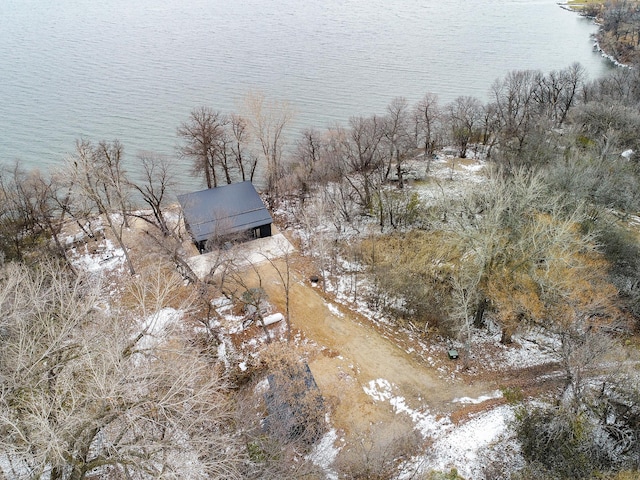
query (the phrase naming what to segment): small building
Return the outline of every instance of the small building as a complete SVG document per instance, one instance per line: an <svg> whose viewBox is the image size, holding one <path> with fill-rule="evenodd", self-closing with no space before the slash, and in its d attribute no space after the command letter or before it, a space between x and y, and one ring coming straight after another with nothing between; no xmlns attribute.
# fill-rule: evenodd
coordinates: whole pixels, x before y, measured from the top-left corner
<svg viewBox="0 0 640 480"><path fill-rule="evenodd" d="M271 227L273 220L266 207L250 180L241 183L231 184L177 196L183 211L185 225L198 249L202 253L207 249L207 242L211 241L221 244L232 240L269 237L272 233Z"/></svg>

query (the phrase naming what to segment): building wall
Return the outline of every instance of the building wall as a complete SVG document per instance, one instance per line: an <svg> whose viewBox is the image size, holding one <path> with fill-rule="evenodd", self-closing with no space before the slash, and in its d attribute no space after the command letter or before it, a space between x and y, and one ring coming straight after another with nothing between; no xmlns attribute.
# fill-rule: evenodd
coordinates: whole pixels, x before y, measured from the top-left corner
<svg viewBox="0 0 640 480"><path fill-rule="evenodd" d="M268 237L272 235L271 224L267 224L259 227L259 237L257 238L263 238Z"/></svg>

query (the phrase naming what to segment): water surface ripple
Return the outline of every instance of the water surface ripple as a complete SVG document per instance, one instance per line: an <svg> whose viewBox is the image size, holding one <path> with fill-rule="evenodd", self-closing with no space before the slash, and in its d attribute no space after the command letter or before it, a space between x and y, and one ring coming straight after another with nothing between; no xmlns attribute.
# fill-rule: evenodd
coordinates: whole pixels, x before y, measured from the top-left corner
<svg viewBox="0 0 640 480"><path fill-rule="evenodd" d="M55 3L38 0L3 0L0 5L0 163L20 159L28 166L50 167L61 163L79 136L95 140L119 138L131 156L144 149L170 155L175 153L176 127L200 104L227 112L237 110L240 99L250 90L260 90L270 96L288 100L297 110L295 127L314 126L321 129L335 122L344 124L350 116L381 113L392 98L401 95L414 102L428 92L436 92L444 103L460 95L473 95L486 100L491 82L513 69L557 70L579 60L593 79L611 67L594 51L589 37L596 29L590 22L560 8L554 0L314 0L136 0L59 0Z"/></svg>

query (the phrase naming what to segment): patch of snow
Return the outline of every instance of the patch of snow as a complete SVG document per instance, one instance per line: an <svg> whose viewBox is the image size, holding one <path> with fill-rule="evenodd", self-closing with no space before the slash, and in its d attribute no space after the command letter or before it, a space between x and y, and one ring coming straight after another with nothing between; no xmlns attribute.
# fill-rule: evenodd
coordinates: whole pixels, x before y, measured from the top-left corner
<svg viewBox="0 0 640 480"><path fill-rule="evenodd" d="M332 480L337 480L338 476L336 472L330 468L335 460L341 448L335 446L338 436L334 428L326 433L314 447L311 453L306 457L316 465L322 468L325 473L325 478Z"/></svg>
<svg viewBox="0 0 640 480"><path fill-rule="evenodd" d="M255 387L255 391L257 394L261 394L267 392L269 389L269 385L268 380L269 379L265 378L264 379L257 383Z"/></svg>
<svg viewBox="0 0 640 480"><path fill-rule="evenodd" d="M171 211L165 211L167 210L163 211L163 216L166 222L171 223L175 225L178 224L182 217L179 213Z"/></svg>
<svg viewBox="0 0 640 480"><path fill-rule="evenodd" d="M521 348L510 348L505 351L502 359L505 364L511 367L519 367L521 368L550 363L557 361L557 355L550 345L542 346L539 342L526 339L520 336L516 340Z"/></svg>
<svg viewBox="0 0 640 480"><path fill-rule="evenodd" d="M224 342L222 342L218 345L217 350L217 356L224 364L227 369L229 367L229 363L226 352L226 346Z"/></svg>
<svg viewBox="0 0 640 480"><path fill-rule="evenodd" d="M343 317L343 315L336 305L326 302L328 303L325 303L329 311L330 311L332 315L339 317Z"/></svg>
<svg viewBox="0 0 640 480"><path fill-rule="evenodd" d="M481 396L477 398L464 397L456 398L452 400L453 403L474 404L479 404L491 399L502 398L502 393L499 389L490 394Z"/></svg>
<svg viewBox="0 0 640 480"><path fill-rule="evenodd" d="M76 256L75 248L71 250L72 263L79 269L91 273L95 273L114 270L123 264L125 260L124 251L120 248L116 248L109 239L105 239L101 245L101 252L94 254L89 253L87 246L84 247L85 253Z"/></svg>
<svg viewBox="0 0 640 480"><path fill-rule="evenodd" d="M468 165L464 164L461 165L461 168L470 172L477 172L481 171L484 167L483 163L478 162L478 163Z"/></svg>
<svg viewBox="0 0 640 480"><path fill-rule="evenodd" d="M225 331L230 334L234 334L243 330L243 324L245 320L245 317L241 315L234 315L232 312L234 305L232 300L222 296L211 300L211 304L224 322ZM217 325L220 322L216 322Z"/></svg>
<svg viewBox="0 0 640 480"><path fill-rule="evenodd" d="M67 235L62 243L70 247L73 243L81 241L85 236L85 234L82 230L72 235Z"/></svg>
<svg viewBox="0 0 640 480"><path fill-rule="evenodd" d="M399 478L409 478L418 470L425 472L432 471L447 471L455 467L464 478L484 479L483 465L485 460L493 455L499 462L503 453L492 453L492 449L508 450L510 455L519 456L513 439L505 438L509 423L514 417L513 406L501 406L479 415L460 425L454 425L448 417L438 418L427 410L418 410L410 407L404 397L393 395L394 385L387 380L379 378L371 381L362 389L376 401L388 401L396 413L406 415L412 420L415 429L419 431L423 437L433 439L433 444L426 455L416 457ZM498 390L476 399L462 398L453 401L462 403L477 403L502 396Z"/></svg>
<svg viewBox="0 0 640 480"><path fill-rule="evenodd" d="M441 435L433 444L430 457L425 463L430 470L447 471L452 468L456 468L462 477L467 478L480 479L484 478L483 464L481 455L486 452L488 448L504 434L510 421L514 418L513 408L509 406L501 406L482 414L462 425L449 430L445 435Z"/></svg>
<svg viewBox="0 0 640 480"><path fill-rule="evenodd" d="M221 296L211 300L211 303L214 308L220 312L228 310L233 308L233 301L225 296Z"/></svg>
<svg viewBox="0 0 640 480"><path fill-rule="evenodd" d="M629 224L633 226L637 226L640 225L640 216L634 215L629 215Z"/></svg>
<svg viewBox="0 0 640 480"><path fill-rule="evenodd" d="M424 438L432 436L445 429L449 429L452 425L448 417L443 417L439 419L428 411L421 411L413 409L408 406L404 397L398 397L392 397L389 401L396 413L402 413L408 415L412 420L414 424L414 428L420 432Z"/></svg>
<svg viewBox="0 0 640 480"><path fill-rule="evenodd" d="M226 329L228 333L232 334L240 332L244 329L244 325L245 317L236 315L227 314L222 316L226 323Z"/></svg>
<svg viewBox="0 0 640 480"><path fill-rule="evenodd" d="M4 453L0 454L0 469L6 478L38 478L33 469L26 460L19 455L12 452L10 453ZM50 474L50 470L40 477L41 478L45 479L47 473Z"/></svg>
<svg viewBox="0 0 640 480"><path fill-rule="evenodd" d="M524 368L552 363L557 361L557 352L559 348L559 343L557 338L541 330L531 330L515 334L511 345L505 345L500 342L501 333L499 328L474 329L471 350L471 357L477 362L482 364L484 369L493 370L502 370L506 368Z"/></svg>
<svg viewBox="0 0 640 480"><path fill-rule="evenodd" d="M149 349L161 342L167 337L170 332L171 328L183 315L182 311L171 308L164 308L147 317L142 323L140 331L143 335L138 344L141 349Z"/></svg>
<svg viewBox="0 0 640 480"><path fill-rule="evenodd" d="M281 321L285 319L283 314L278 312L270 315L268 315L263 318L263 322L265 326L271 325Z"/></svg>
<svg viewBox="0 0 640 480"><path fill-rule="evenodd" d="M380 378L375 380L371 380L367 386L363 387L363 389L367 395L371 396L374 400L379 401L383 401L388 400L392 398L392 386L390 382L385 379Z"/></svg>
<svg viewBox="0 0 640 480"><path fill-rule="evenodd" d="M146 335L157 336L164 333L172 323L182 316L182 311L167 307L156 312L146 318L142 325L142 329Z"/></svg>

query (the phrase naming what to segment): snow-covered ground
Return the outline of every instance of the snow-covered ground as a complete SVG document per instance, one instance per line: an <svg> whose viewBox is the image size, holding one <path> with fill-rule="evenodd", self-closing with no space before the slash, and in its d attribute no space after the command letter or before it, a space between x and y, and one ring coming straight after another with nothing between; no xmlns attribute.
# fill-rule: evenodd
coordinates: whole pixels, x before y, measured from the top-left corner
<svg viewBox="0 0 640 480"><path fill-rule="evenodd" d="M97 253L90 253L87 244L77 248L72 248L71 253L73 265L83 271L91 273L97 273L103 271L112 271L117 269L124 265L125 258L123 250L114 246L113 242L108 239L103 239L100 245Z"/></svg>
<svg viewBox="0 0 640 480"><path fill-rule="evenodd" d="M405 399L394 394L395 385L385 379L375 379L362 388L375 402L388 402L397 414L411 418L415 429L419 431L423 437L432 441L428 451L414 458L400 473L399 479L415 478L416 472L423 473L434 471L448 472L454 467L465 479L485 479L484 468L485 462L499 460L514 465L522 463L517 446L509 433L508 424L513 418L513 406L504 405L479 413L466 422L459 425L454 424L449 417L439 417L426 410L416 410L409 407ZM486 401L501 397L501 392L497 391L492 394L474 399L470 398L456 399L462 403L480 404ZM505 452L510 452L510 458L505 458Z"/></svg>
<svg viewBox="0 0 640 480"><path fill-rule="evenodd" d="M280 233L269 237L261 238L233 246L228 250L221 252L215 252L198 255L191 257L187 261L195 274L201 279L210 274L215 274L216 269L219 268L222 262L233 261L234 268L240 268L251 265L258 265L267 261L276 259L294 251L294 249L290 242Z"/></svg>

